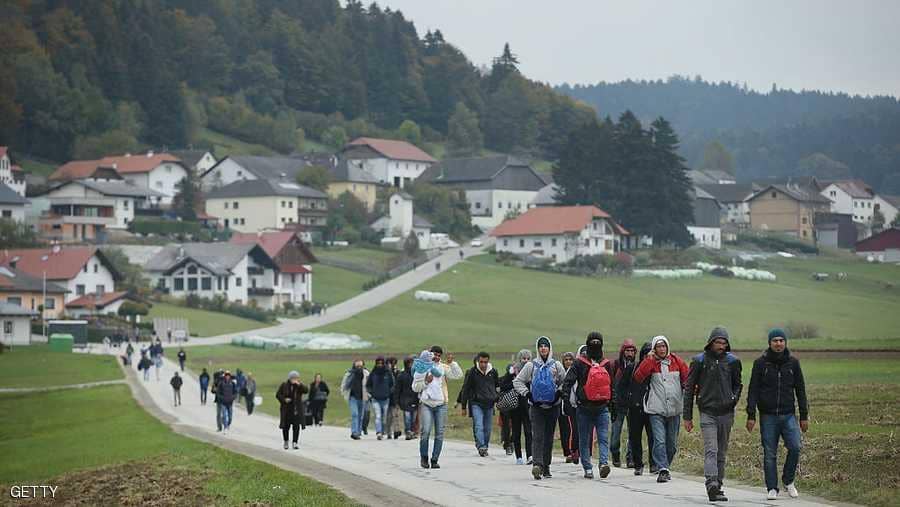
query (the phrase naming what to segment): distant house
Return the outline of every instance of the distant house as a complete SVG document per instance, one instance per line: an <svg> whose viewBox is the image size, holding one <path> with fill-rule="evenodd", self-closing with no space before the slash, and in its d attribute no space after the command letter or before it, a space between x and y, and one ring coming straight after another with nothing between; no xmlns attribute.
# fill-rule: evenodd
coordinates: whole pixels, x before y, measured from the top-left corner
<svg viewBox="0 0 900 507"><path fill-rule="evenodd" d="M246 156L227 156L203 173L201 177L201 185L206 190L221 188L235 182L245 180L268 180L290 182L295 182L299 173L310 164L304 159L292 157Z"/></svg>
<svg viewBox="0 0 900 507"><path fill-rule="evenodd" d="M291 181L278 181L265 179L238 180L225 186L208 192L206 196L206 213L216 217L221 225L239 232L252 233L275 229L295 228L299 225L303 228L320 228L327 224L327 194L315 189L298 184Z"/></svg>
<svg viewBox="0 0 900 507"><path fill-rule="evenodd" d="M716 198L699 186L695 185L691 193L693 209L693 222L686 227L697 245L720 250L722 244L721 235L721 205Z"/></svg>
<svg viewBox="0 0 900 507"><path fill-rule="evenodd" d="M687 175L695 185L720 184L736 184L736 180L733 174L720 170L703 169L705 170L691 170L687 171Z"/></svg>
<svg viewBox="0 0 900 507"><path fill-rule="evenodd" d="M274 261L278 269L276 274L275 293L275 305L281 305L288 303L299 304L305 301L313 301L312 284L313 270L311 264L318 261L297 233L293 231L273 231L258 233L236 233L231 236L230 242L236 244L259 244Z"/></svg>
<svg viewBox="0 0 900 507"><path fill-rule="evenodd" d="M48 178L49 182L59 182L82 179L92 178L98 167L112 168L126 181L139 188L151 190L162 194L161 204L169 206L177 192L177 184L188 175L188 170L177 157L167 153L156 154L152 151L145 154L140 154L105 157L99 160L72 161L61 166Z"/></svg>
<svg viewBox="0 0 900 507"><path fill-rule="evenodd" d="M734 224L737 228L750 227L750 212L748 200L755 192L753 184L738 184L701 184L695 185L715 198L722 206L721 224Z"/></svg>
<svg viewBox="0 0 900 507"><path fill-rule="evenodd" d="M58 318L63 314L65 294L69 291L63 286L49 281L45 283L43 278L30 275L23 271L6 267L0 266L0 302L12 304L40 312L42 304L45 318Z"/></svg>
<svg viewBox="0 0 900 507"><path fill-rule="evenodd" d="M885 218L884 227L889 227L900 213L900 196L887 195L883 194L876 194L874 200L874 209L879 210Z"/></svg>
<svg viewBox="0 0 900 507"><path fill-rule="evenodd" d="M857 255L868 259L869 258L882 262L900 262L900 228L892 227L856 243L855 250Z"/></svg>
<svg viewBox="0 0 900 507"><path fill-rule="evenodd" d="M78 234L71 234L71 228L76 228L80 225L91 224L117 229L125 229L134 219L136 210L155 208L166 198L162 193L136 186L121 179L101 179L91 178L68 181L52 188L38 197L48 201L49 215L43 222L48 221L61 227L49 227L49 236L61 236L52 238L61 240ZM66 220L57 217L78 217ZM108 215L108 209L112 210L111 219ZM91 218L98 219L91 223Z"/></svg>
<svg viewBox="0 0 900 507"><path fill-rule="evenodd" d="M748 199L752 229L782 233L804 240L814 241L814 218L817 213L829 212L831 201L819 194L814 188L801 186L797 184L789 183L787 184L771 184L758 191Z"/></svg>
<svg viewBox="0 0 900 507"><path fill-rule="evenodd" d="M332 198L336 198L345 192L349 192L366 205L367 211L372 212L377 201L377 191L379 184L374 176L355 165L350 163L345 159L340 159L332 166L327 167L331 180L328 186L328 193Z"/></svg>
<svg viewBox="0 0 900 507"><path fill-rule="evenodd" d="M0 250L0 266L8 268L59 285L67 290L65 298L66 303L85 295L92 294L101 295L115 290L115 282L121 280L121 275L97 247L55 245L48 248L18 249Z"/></svg>
<svg viewBox="0 0 900 507"><path fill-rule="evenodd" d="M548 183L539 190L528 207L558 206L559 202L557 196L559 188L555 183Z"/></svg>
<svg viewBox="0 0 900 507"><path fill-rule="evenodd" d="M835 213L817 213L814 222L817 241L818 245L833 248L843 248L848 249L853 247L861 236L865 236L864 231L862 226L854 221L852 215Z"/></svg>
<svg viewBox="0 0 900 507"><path fill-rule="evenodd" d="M186 168L190 170L198 177L200 176L217 163L215 156L211 152L204 150L174 150L169 152L173 156L178 158Z"/></svg>
<svg viewBox="0 0 900 507"><path fill-rule="evenodd" d="M379 183L401 188L415 180L438 161L417 147L406 141L361 137L343 147L339 155L341 159L346 160L349 164L370 174Z"/></svg>
<svg viewBox="0 0 900 507"><path fill-rule="evenodd" d="M397 192L389 198L389 214L381 217L370 224L371 228L384 234L383 245L402 248L404 240L411 234L416 235L420 250L426 250L432 248L431 235L432 224L425 219L414 214L413 199L410 195L404 192Z"/></svg>
<svg viewBox="0 0 900 507"><path fill-rule="evenodd" d="M485 228L491 228L500 224L510 212L520 213L526 211L539 192L546 184L543 178L528 164L514 157L503 155L498 156L451 159L442 160L428 169L420 178L428 183L461 189L465 191L470 210L473 225Z"/></svg>
<svg viewBox="0 0 900 507"><path fill-rule="evenodd" d="M274 309L277 302L278 266L259 244L213 243L186 243L181 245L171 245L162 249L145 264L144 269L156 289L177 297L185 297L190 294L205 298L221 295L228 301L247 304L252 300L262 309Z"/></svg>
<svg viewBox="0 0 900 507"><path fill-rule="evenodd" d="M875 194L871 187L861 180L840 180L838 181L823 181L818 183L822 188L820 194L831 201L830 209L831 213L847 214L852 216L854 221L871 226L873 215L876 208Z"/></svg>
<svg viewBox="0 0 900 507"><path fill-rule="evenodd" d="M4 146L0 146L0 186L5 185L11 189L21 197L25 197L27 185L26 180L26 176L23 170L19 167L12 164L8 147Z"/></svg>
<svg viewBox="0 0 900 507"><path fill-rule="evenodd" d="M111 292L100 295L96 294L85 295L69 302L65 306L67 315L74 318L80 318L98 315L117 315L119 309L125 301L131 299L129 293L124 291L118 291L116 292Z"/></svg>
<svg viewBox="0 0 900 507"><path fill-rule="evenodd" d="M549 259L559 263L567 262L579 256L610 254L618 251L624 237L630 233L616 223L608 213L594 206L558 206L556 207L537 207L530 209L518 217L505 221L492 231L490 235L497 238L496 251L524 255L532 255Z"/></svg>
<svg viewBox="0 0 900 507"><path fill-rule="evenodd" d="M28 205L28 200L19 194L13 189L4 183L0 183L0 219L7 219L19 222L24 222L26 213L26 208Z"/></svg>
<svg viewBox="0 0 900 507"><path fill-rule="evenodd" d="M18 305L5 302L0 302L0 332L0 343L6 346L29 345L31 336L31 319L37 315L37 312L22 307Z"/></svg>

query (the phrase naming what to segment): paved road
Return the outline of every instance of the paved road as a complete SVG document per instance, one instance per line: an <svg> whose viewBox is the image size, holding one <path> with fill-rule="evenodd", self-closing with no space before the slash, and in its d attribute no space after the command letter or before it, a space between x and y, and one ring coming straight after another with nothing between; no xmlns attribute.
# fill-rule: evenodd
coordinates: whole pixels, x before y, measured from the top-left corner
<svg viewBox="0 0 900 507"><path fill-rule="evenodd" d="M265 337L279 337L289 333L305 331L341 321L382 304L410 290L459 263L459 249L450 249L427 263L420 266L377 287L362 293L348 300L328 308L326 315L312 316L299 319L282 319L280 325L242 332L203 338L193 338L183 346L211 345L229 343L234 335L253 335ZM493 244L493 240L485 238L483 247L474 248L463 247L465 257L480 254ZM436 270L436 263L440 263L441 271Z"/></svg>
<svg viewBox="0 0 900 507"><path fill-rule="evenodd" d="M407 504L411 496L442 505L463 506L511 505L519 507L535 505L595 505L600 501L622 506L699 505L708 504L703 485L699 479L676 473L672 482L658 485L653 476L634 477L630 470L615 469L607 479L589 481L582 479L580 467L562 463L553 466L554 479L535 481L530 478L530 467L517 465L501 452L479 459L472 444L452 441L445 442L440 470L424 470L418 466L418 441L376 441L372 436L352 442L346 428L326 427L308 429L301 435L301 450L284 452L277 419L261 413L248 416L236 406L232 431L227 435L216 434L214 404L200 406L198 382L191 374L184 374L183 405L175 408L168 380L177 366L166 359L161 382L136 380L165 415L165 420L214 441L228 440L232 443L267 449L270 457L247 451L248 455L282 466L284 462L311 460L359 477L361 482L376 481L397 491L398 503ZM761 488L746 489L730 485L726 489L730 500L727 505L747 506L777 505L766 501ZM802 498L797 500L782 499L779 504L794 507L804 507L823 504L820 499ZM306 474L329 483L328 473L317 474L314 470ZM262 392L266 405L275 402L271 394ZM283 459L271 459L272 453L282 453ZM333 403L344 402L338 398Z"/></svg>
<svg viewBox="0 0 900 507"><path fill-rule="evenodd" d="M110 380L108 381L101 381L77 384L61 385L41 387L11 388L0 388L0 393L18 393L43 392L67 389L76 389L107 385L124 384L126 380Z"/></svg>

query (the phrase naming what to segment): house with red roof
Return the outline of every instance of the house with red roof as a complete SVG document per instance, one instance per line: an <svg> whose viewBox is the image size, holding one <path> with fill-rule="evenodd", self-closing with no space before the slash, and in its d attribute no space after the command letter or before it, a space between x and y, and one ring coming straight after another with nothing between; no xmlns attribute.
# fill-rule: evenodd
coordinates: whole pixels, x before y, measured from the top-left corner
<svg viewBox="0 0 900 507"><path fill-rule="evenodd" d="M163 195L160 201L162 205L170 205L177 191L177 184L188 175L188 170L179 158L167 153L159 154L149 151L145 154L127 154L120 156L110 156L97 160L71 161L61 166L47 179L51 182L60 182L93 178L98 168L113 168L128 183L142 189L155 191Z"/></svg>
<svg viewBox="0 0 900 507"><path fill-rule="evenodd" d="M530 255L550 259L556 263L564 263L580 256L610 254L618 252L629 232L613 220L609 214L596 206L551 206L532 208L517 217L504 221L490 233L496 238L496 251L522 255Z"/></svg>
<svg viewBox="0 0 900 507"><path fill-rule="evenodd" d="M390 185L399 188L403 188L423 174L427 169L438 161L411 143L404 141L364 137L360 137L347 144L340 152L340 158L350 165L371 175L378 183Z"/></svg>
<svg viewBox="0 0 900 507"><path fill-rule="evenodd" d="M17 249L0 249L0 266L5 267L60 286L66 289L65 304L86 295L94 295L101 296L115 290L115 282L121 280L121 275L98 247L53 245L47 248Z"/></svg>
<svg viewBox="0 0 900 507"><path fill-rule="evenodd" d="M0 185L5 185L15 192L21 197L25 198L26 186L25 172L18 166L13 164L11 160L8 147L4 146L0 146Z"/></svg>
<svg viewBox="0 0 900 507"><path fill-rule="evenodd" d="M273 260L277 267L274 277L274 284L276 305L281 305L287 302L299 304L305 301L312 301L312 276L313 270L311 264L318 261L301 237L298 232L289 230L252 233L233 233L229 242L236 244L258 244Z"/></svg>

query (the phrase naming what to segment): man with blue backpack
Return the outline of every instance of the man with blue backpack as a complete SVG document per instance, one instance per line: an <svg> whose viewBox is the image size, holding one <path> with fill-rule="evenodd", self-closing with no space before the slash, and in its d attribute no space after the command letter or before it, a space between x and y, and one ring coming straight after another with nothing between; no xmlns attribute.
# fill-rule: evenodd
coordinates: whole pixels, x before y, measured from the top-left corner
<svg viewBox="0 0 900 507"><path fill-rule="evenodd" d="M567 393L577 385L575 391L577 404L576 415L579 436L580 456L585 479L593 479L593 467L591 461L592 435L596 429L599 451L600 478L606 478L611 471L608 463L609 453L609 434L610 422L609 405L613 402L612 377L610 362L603 357L603 338L600 332L593 331L588 334L586 341L586 356L579 356L567 373L561 389Z"/></svg>
<svg viewBox="0 0 900 507"><path fill-rule="evenodd" d="M528 398L530 408L529 413L531 418L533 463L532 474L536 480L552 477L549 466L551 461L554 437L561 399L560 387L566 375L563 364L552 357L552 343L548 337L542 335L536 342L537 354L535 358L524 366L513 381L513 387L520 395Z"/></svg>

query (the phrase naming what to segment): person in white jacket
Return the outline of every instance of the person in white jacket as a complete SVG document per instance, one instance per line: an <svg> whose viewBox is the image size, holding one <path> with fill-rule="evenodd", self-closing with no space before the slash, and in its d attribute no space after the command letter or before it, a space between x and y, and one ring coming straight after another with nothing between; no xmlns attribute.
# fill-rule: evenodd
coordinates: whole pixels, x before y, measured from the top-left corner
<svg viewBox="0 0 900 507"><path fill-rule="evenodd" d="M439 460L443 442L444 430L447 418L449 397L446 383L447 379L459 379L463 377L463 372L459 365L453 359L453 354L448 354L446 363L440 362L444 350L439 346L433 346L430 350L424 351L420 356L419 365L430 359L433 366L429 369L421 371L417 368L414 373L412 387L415 392L419 393L420 405L419 411L420 427L420 463L423 468L440 469ZM434 443L429 463L429 438L434 428Z"/></svg>
<svg viewBox="0 0 900 507"><path fill-rule="evenodd" d="M361 437L362 423L365 412L366 403L368 399L368 393L365 386L368 376L368 371L364 369L364 364L361 359L357 359L353 363L352 367L344 374L341 384L341 392L344 398L348 401L351 415L351 438L358 441Z"/></svg>

